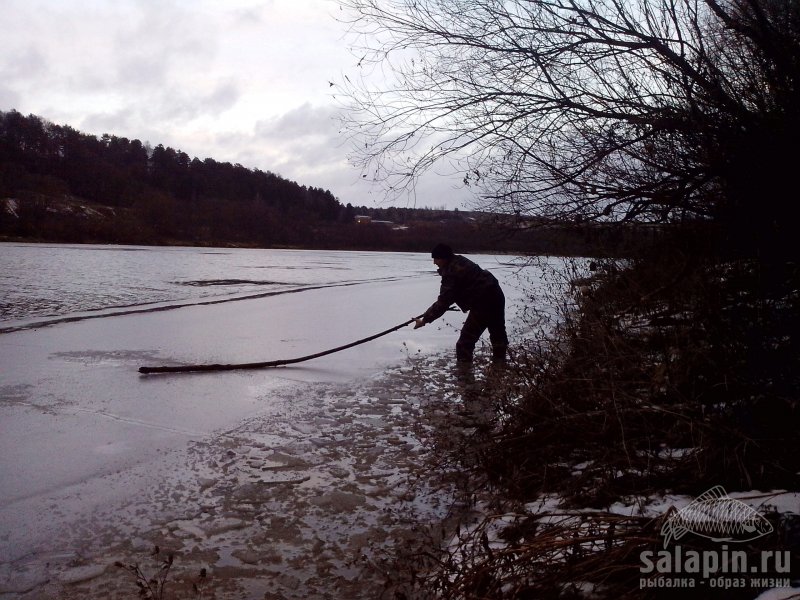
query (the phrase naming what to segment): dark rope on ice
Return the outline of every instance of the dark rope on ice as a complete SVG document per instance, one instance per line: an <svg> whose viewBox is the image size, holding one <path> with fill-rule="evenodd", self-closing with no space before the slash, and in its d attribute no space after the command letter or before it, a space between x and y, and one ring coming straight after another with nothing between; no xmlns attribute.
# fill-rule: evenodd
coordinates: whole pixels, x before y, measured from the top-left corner
<svg viewBox="0 0 800 600"><path fill-rule="evenodd" d="M145 374L171 373L238 370L243 369L259 369L287 365L306 361L344 350L373 340L391 333L408 325L421 317L421 315L384 331L348 344L328 350L297 358L260 362L237 364L213 364L151 367L145 366L139 368L139 372Z"/></svg>

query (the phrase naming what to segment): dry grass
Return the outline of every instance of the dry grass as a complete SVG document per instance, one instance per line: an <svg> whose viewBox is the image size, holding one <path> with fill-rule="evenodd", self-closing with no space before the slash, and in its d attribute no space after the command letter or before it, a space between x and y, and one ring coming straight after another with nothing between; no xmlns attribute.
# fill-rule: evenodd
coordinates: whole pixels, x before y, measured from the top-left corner
<svg viewBox="0 0 800 600"><path fill-rule="evenodd" d="M575 505L603 507L621 496L670 489L691 492L710 484L722 484L731 489L750 489L754 487L797 487L800 462L793 449L798 443L799 342L788 334L800 325L799 271L793 263L770 268L748 261L715 262L672 256L665 259L638 261L623 270L614 263L604 265L572 308L566 310L555 338L546 351L521 352L512 377L518 384L509 386L498 408L505 417L492 452L495 459L487 468L497 482L522 499L555 489ZM585 465L576 476L574 465Z"/></svg>

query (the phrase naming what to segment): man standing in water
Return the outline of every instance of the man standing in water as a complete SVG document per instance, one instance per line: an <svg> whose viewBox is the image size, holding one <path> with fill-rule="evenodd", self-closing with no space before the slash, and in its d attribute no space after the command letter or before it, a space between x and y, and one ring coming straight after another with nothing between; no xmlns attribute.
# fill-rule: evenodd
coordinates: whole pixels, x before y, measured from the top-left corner
<svg viewBox="0 0 800 600"><path fill-rule="evenodd" d="M488 271L483 269L470 260L460 255L455 255L449 245L439 244L432 249L432 258L442 279L440 292L438 298L422 316L415 321L415 330L439 318L445 313L452 303L456 303L468 315L456 344L456 360L463 365L472 362L474 347L482 334L488 327L492 348L492 361L497 364L505 361L508 342L505 326L505 317L504 312L505 298L497 279Z"/></svg>

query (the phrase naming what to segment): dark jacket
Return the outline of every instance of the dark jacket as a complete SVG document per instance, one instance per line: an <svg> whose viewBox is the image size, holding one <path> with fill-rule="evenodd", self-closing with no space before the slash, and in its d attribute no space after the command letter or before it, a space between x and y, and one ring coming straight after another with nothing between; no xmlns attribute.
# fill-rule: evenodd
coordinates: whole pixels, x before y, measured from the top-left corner
<svg viewBox="0 0 800 600"><path fill-rule="evenodd" d="M497 280L489 271L485 270L470 260L460 255L455 255L446 266L437 270L442 278L440 292L438 298L423 315L423 321L429 323L442 316L453 303L457 304L459 308L465 312L480 305L488 303L499 296L502 297L502 291Z"/></svg>

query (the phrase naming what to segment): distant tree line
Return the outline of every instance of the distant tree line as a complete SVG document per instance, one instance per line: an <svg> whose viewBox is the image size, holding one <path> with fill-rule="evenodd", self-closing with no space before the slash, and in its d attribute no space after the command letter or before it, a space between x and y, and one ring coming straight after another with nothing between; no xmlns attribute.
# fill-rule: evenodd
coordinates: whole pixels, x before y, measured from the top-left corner
<svg viewBox="0 0 800 600"><path fill-rule="evenodd" d="M66 226L77 227L90 236L111 237L120 241L199 240L263 244L296 242L310 234L313 224L337 221L344 209L330 191L301 185L272 173L211 159L190 158L186 153L160 144L153 148L139 140L105 134L100 137L80 132L69 126L54 124L34 115L25 116L14 110L0 113L0 197L20 199L22 212L51 212L52 220L70 221L68 213L54 210L54 202L71 198L111 208L107 224L63 223L37 221L40 227L48 225L57 233ZM3 234L32 233L28 231L9 231L12 221L5 216ZM47 238L48 231L40 229L40 234Z"/></svg>
<svg viewBox="0 0 800 600"><path fill-rule="evenodd" d="M595 226L555 225L532 228L486 213L431 208L355 206L341 203L330 191L301 185L275 174L215 160L192 158L180 150L106 134L99 136L82 133L69 126L54 124L35 115L25 116L14 110L0 113L0 237L7 239L84 243L225 245L416 251L427 251L437 241L445 241L461 252L509 252L547 254L629 254L641 238L641 233ZM365 225L354 221L361 214L382 222Z"/></svg>

